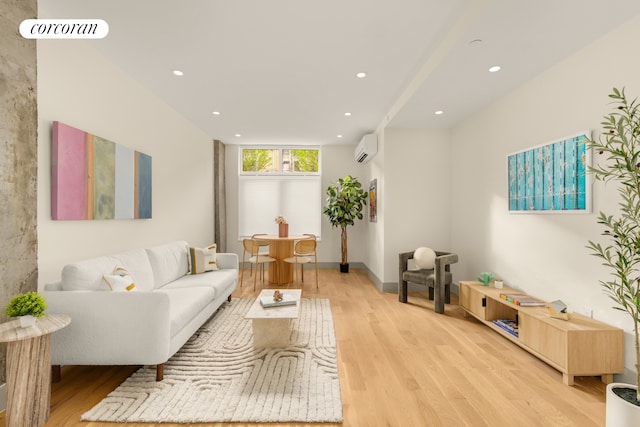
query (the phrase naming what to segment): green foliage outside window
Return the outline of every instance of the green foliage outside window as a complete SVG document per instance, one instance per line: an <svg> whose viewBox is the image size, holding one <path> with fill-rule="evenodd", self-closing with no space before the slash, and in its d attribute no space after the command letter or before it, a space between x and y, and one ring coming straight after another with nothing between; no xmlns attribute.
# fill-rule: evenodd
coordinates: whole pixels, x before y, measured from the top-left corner
<svg viewBox="0 0 640 427"><path fill-rule="evenodd" d="M292 170L296 172L318 172L318 150L316 149L308 150L310 149L294 149L290 150L291 154L292 164Z"/></svg>
<svg viewBox="0 0 640 427"><path fill-rule="evenodd" d="M282 172L319 173L319 149L298 149L276 148L244 148L241 150L242 156L242 172L270 173L277 172Z"/></svg>
<svg viewBox="0 0 640 427"><path fill-rule="evenodd" d="M274 153L279 150L265 149L242 149L243 157L243 166L242 168L243 172L268 172L278 170L277 165L275 168L273 165L278 163L273 159L277 160L277 155Z"/></svg>

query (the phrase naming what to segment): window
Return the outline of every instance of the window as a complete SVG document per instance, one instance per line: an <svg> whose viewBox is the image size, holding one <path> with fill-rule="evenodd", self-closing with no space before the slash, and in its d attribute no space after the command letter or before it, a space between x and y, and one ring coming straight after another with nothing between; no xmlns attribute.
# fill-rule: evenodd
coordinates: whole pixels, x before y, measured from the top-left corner
<svg viewBox="0 0 640 427"><path fill-rule="evenodd" d="M241 170L243 174L269 173L267 174L292 173L319 174L319 149L299 148L294 149L290 148L242 148L242 166Z"/></svg>
<svg viewBox="0 0 640 427"><path fill-rule="evenodd" d="M316 147L247 147L240 149L239 164L239 196L238 211L239 237L244 238L256 233L275 234L277 228L274 219L281 214L289 224L289 234L294 235L310 233L320 236L322 203L320 164L320 150Z"/></svg>

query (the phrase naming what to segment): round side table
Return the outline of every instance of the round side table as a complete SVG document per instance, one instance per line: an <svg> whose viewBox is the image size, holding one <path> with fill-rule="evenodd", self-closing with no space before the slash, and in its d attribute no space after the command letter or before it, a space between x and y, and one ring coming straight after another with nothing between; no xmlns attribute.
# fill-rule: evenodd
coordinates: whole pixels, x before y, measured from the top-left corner
<svg viewBox="0 0 640 427"><path fill-rule="evenodd" d="M41 426L48 420L50 412L51 374L51 333L66 327L72 321L69 316L61 314L49 314L38 319L33 327L21 328L17 319L0 324L0 342L7 342L6 369L7 400L6 417L6 423L10 426Z"/></svg>

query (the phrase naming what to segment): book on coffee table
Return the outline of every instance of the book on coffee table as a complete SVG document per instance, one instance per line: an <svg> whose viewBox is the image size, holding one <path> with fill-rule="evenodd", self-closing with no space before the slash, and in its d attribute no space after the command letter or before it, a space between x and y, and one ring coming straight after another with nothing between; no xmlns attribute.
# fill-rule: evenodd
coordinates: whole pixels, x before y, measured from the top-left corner
<svg viewBox="0 0 640 427"><path fill-rule="evenodd" d="M261 296L260 300L261 306L265 308L292 305L296 305L296 300L293 295L284 294L282 301L274 301L273 296Z"/></svg>

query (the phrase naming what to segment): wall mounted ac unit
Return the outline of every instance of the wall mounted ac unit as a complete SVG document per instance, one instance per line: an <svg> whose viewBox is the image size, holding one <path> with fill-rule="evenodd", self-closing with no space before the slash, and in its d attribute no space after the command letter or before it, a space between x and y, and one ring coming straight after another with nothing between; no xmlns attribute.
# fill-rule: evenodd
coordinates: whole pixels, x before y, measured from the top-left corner
<svg viewBox="0 0 640 427"><path fill-rule="evenodd" d="M356 162L361 163L365 163L372 159L376 155L377 151L377 134L365 134L362 138L358 145L357 145L354 153Z"/></svg>

